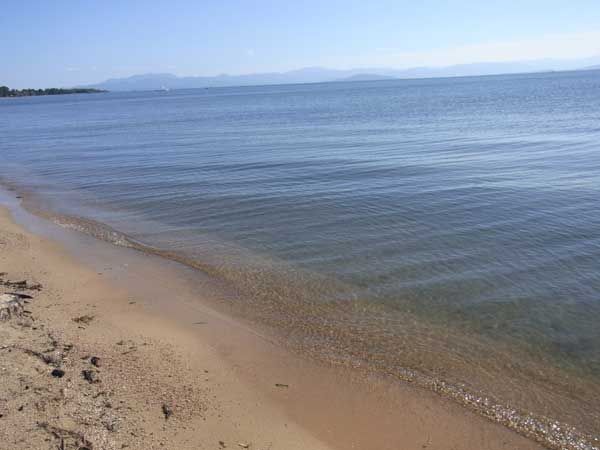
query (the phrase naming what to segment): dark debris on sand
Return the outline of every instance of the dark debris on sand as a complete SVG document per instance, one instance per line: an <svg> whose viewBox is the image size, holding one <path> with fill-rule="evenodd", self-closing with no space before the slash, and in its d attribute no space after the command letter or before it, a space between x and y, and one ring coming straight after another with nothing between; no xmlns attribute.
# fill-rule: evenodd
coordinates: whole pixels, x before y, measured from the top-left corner
<svg viewBox="0 0 600 450"><path fill-rule="evenodd" d="M0 272L0 285L10 289L26 291L41 291L42 285L38 283L30 284L27 280L11 281L4 278L8 275L4 272Z"/></svg>

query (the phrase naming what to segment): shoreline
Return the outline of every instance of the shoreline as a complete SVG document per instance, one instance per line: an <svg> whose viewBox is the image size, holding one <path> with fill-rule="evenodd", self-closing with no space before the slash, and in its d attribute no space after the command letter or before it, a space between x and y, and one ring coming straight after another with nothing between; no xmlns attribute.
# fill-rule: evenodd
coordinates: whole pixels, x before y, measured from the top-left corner
<svg viewBox="0 0 600 450"><path fill-rule="evenodd" d="M69 271L87 270L86 275L103 286L101 291L122 300L105 302L96 297L91 303L93 310L105 309L111 325L158 339L162 343L172 340L174 334L180 338L170 343L179 352L181 348L192 348L201 342L217 352L218 365L236 367L234 385L250 387L252 400L271 405L279 413L270 412L270 420L278 421L292 418L297 424L291 441L285 443L285 448L293 448L294 444L309 438L316 439L310 448L395 448L404 441L407 448L420 448L425 445L435 448L451 448L455 445L465 448L535 448L535 444L498 425L430 392L398 382L393 383L373 377L367 379L342 368L328 368L290 354L254 329L210 309L195 287L188 284L177 264L150 260L151 256L110 245L68 230L52 231L76 242L80 252L65 251L50 241L59 239L39 238L26 232L9 220L6 211L2 211L0 229L4 235L6 228L30 241L37 241L44 252L37 251L36 261L49 258L69 260ZM166 296L171 292L171 298L144 300L144 296L156 295L156 281L148 283L149 275L167 282L162 293ZM87 253L90 260L82 262L88 269L79 268L75 260ZM191 313L212 319L189 323ZM111 266L101 274L88 268L94 266ZM49 273L42 284L50 286L56 282ZM30 272L37 276L40 266L31 262ZM145 325L132 325L132 319L144 317ZM94 298L94 289L88 289L87 295ZM401 411L407 404L411 405L410 412ZM70 307L81 307L73 299ZM210 293L209 283L206 279L204 287ZM19 258L18 251L8 257ZM131 301L132 295L143 298ZM170 333L156 331L169 328ZM329 417L331 423L321 423ZM325 447L323 442L336 446Z"/></svg>
<svg viewBox="0 0 600 450"><path fill-rule="evenodd" d="M212 308L255 332L260 331L265 339L275 342L286 351L317 364L339 366L341 371L352 373L358 378L362 376L386 379L390 383L408 384L412 387L426 390L550 448L595 449L599 448L594 419L598 414L593 402L584 399L595 390L595 385L588 385L589 390L565 390L575 374L562 373L553 368L528 362L527 353L521 353L517 367L536 376L532 379L522 378L519 372L505 373L505 367L514 363L505 356L514 349L503 347L500 342L486 344L491 355L486 355L487 370L483 359L478 373L503 373L497 379L504 382L506 386L495 385L499 392L476 383L475 373L464 373L462 378L451 377L445 371L428 373L404 364L398 366L391 360L372 361L369 356L349 349L354 336L342 330L327 327L334 336L342 332L330 342L315 323L317 334L304 335L296 329L311 318L320 324L322 320L309 308L302 308L297 299L286 303L289 311L280 310L282 305L266 305L274 309L262 311L264 305L252 298L251 287L222 276L217 267L200 263L181 254L148 246L100 222L82 217L60 214L45 206L43 198L9 183L5 183L9 191L20 193L13 212L20 211L31 217L23 221L31 226L32 220L38 224L37 230L59 240L80 258L94 264L94 253L101 248L112 248L115 253L109 263L129 253L140 256L134 264L144 266L151 258L160 265L158 277L166 277L162 270L166 264L176 267L169 277L178 278L183 272L195 291L194 296ZM418 332L443 336L451 330L438 329L435 323L424 322ZM79 244L71 245L75 235L100 245L90 245L91 250L82 251ZM459 357L460 351L453 349L448 335L449 344L437 341L443 347L436 350L440 355L444 350ZM275 325L270 318L280 321L292 320L294 324L290 327ZM405 323L410 325L419 317L405 317ZM352 310L340 305L342 314L352 314ZM524 401L525 395L536 407L529 408ZM63 231L58 233L49 232L52 227ZM197 278L204 278L199 289ZM389 348L390 356L397 352ZM546 404L553 404L554 408L546 408ZM209 296L205 295L207 291L215 291ZM480 344L469 340L471 346ZM401 350L406 357L407 347ZM266 311L273 317L264 317ZM340 346L341 351L337 353L336 346Z"/></svg>
<svg viewBox="0 0 600 450"><path fill-rule="evenodd" d="M58 448L36 441L44 436L67 448L174 448L198 448L194 440L199 436L203 448L220 448L220 441L232 448L243 442L257 447L270 445L248 419L250 409L259 399L241 383L231 382L235 376L210 346L191 338L186 330L179 330L170 321L136 307L129 293L105 281L100 273L80 265L53 243L25 232L9 220L6 210L0 211L0 241L2 253L3 282L26 279L29 284L41 284L41 291L28 293L33 297L25 307L30 313L21 320L0 323L2 338L2 365L5 371L0 406L3 421L1 441L13 448ZM294 424L285 422L271 406L257 407L255 412L274 426L269 439L280 447L329 449ZM286 440L286 428L291 428L298 442ZM94 371L92 381L87 382L82 376L83 370ZM88 362L93 354L101 361L97 368ZM53 368L65 371L59 379L51 375ZM52 364L41 363L39 354L52 359Z"/></svg>

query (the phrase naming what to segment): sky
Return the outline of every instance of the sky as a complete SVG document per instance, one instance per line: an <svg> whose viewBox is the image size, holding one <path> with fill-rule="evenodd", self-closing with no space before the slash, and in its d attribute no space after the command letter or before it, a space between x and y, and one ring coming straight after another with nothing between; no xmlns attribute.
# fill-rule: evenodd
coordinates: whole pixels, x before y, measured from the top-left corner
<svg viewBox="0 0 600 450"><path fill-rule="evenodd" d="M0 41L3 55L0 59L0 84L16 88L74 86L143 73L171 73L182 76L250 73L291 70L311 66L335 68L442 66L474 62L488 62L551 58L576 58L600 55L600 0L410 0L298 0L292 1L206 0L136 1L1 0Z"/></svg>

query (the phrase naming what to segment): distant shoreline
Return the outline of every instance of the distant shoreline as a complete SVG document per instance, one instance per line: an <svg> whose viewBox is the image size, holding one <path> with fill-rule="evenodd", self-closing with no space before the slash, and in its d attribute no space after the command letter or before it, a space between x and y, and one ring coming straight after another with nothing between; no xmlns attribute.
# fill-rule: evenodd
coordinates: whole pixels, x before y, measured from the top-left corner
<svg viewBox="0 0 600 450"><path fill-rule="evenodd" d="M0 86L0 97L23 97L36 96L57 95L80 94L88 94L109 92L106 90L91 88L77 88L69 89L57 88L35 89L11 89L6 86Z"/></svg>

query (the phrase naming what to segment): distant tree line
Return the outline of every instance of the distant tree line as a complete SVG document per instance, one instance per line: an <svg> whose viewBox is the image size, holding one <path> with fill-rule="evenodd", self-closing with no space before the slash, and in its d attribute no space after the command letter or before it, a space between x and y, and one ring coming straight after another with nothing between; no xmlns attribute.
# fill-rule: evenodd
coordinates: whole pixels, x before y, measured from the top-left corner
<svg viewBox="0 0 600 450"><path fill-rule="evenodd" d="M80 88L70 89L57 88L37 89L11 89L6 86L0 86L0 97L14 97L31 96L54 95L77 94L81 94L106 92L106 91L95 89Z"/></svg>

